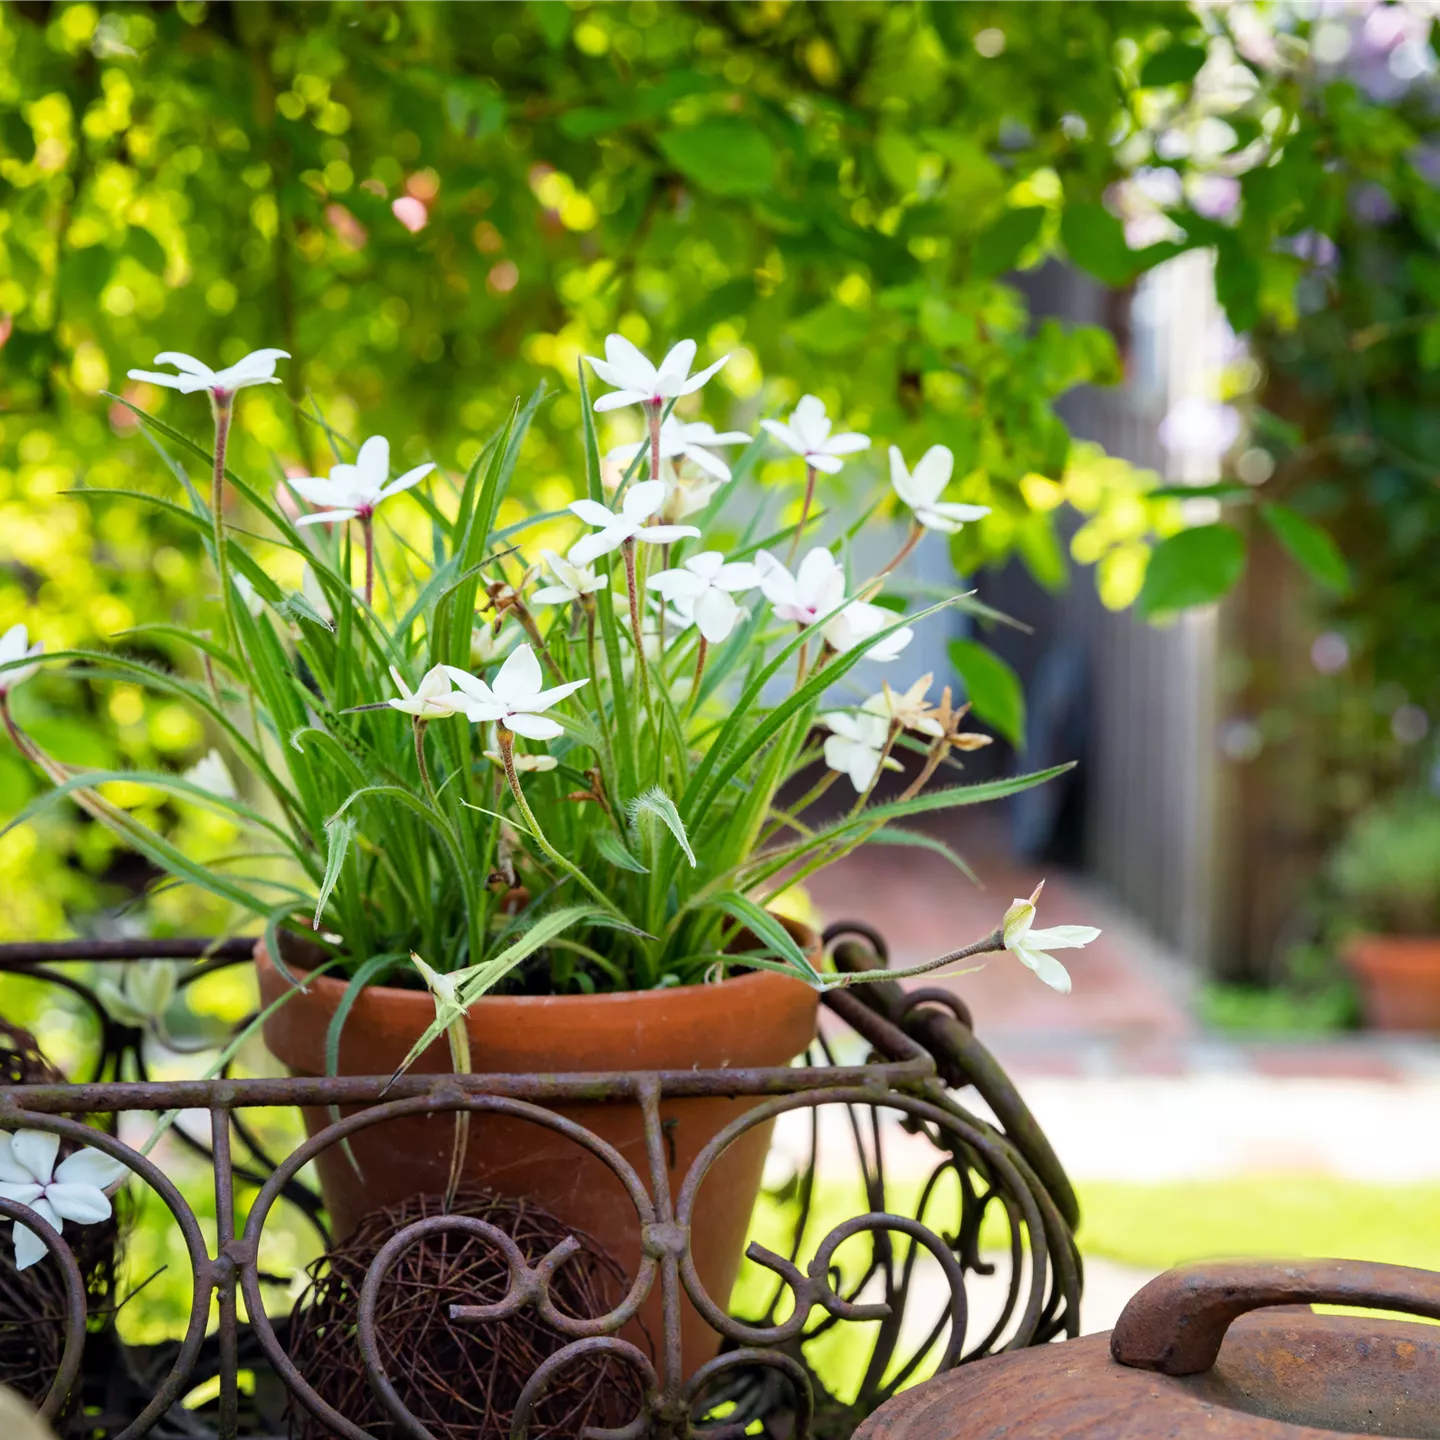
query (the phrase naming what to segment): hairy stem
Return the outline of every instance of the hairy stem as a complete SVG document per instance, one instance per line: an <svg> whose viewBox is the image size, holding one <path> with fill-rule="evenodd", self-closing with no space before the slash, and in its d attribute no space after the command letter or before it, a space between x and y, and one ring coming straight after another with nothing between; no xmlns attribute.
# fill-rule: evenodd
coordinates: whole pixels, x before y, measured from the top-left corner
<svg viewBox="0 0 1440 1440"><path fill-rule="evenodd" d="M215 560L219 582L224 636L227 641L233 640L234 634L231 612L231 584L224 525L224 485L226 453L233 410L233 395L212 392L212 408L214 420L214 447L211 504Z"/></svg>
<svg viewBox="0 0 1440 1440"><path fill-rule="evenodd" d="M932 972L950 964L979 955L998 952L1004 949L1003 929L997 928L982 939L962 948L915 966L899 969L879 969L871 971L849 972L844 974L826 977L824 989L846 988L856 984L913 977Z"/></svg>
<svg viewBox="0 0 1440 1440"><path fill-rule="evenodd" d="M793 564L807 524L813 501L817 472L813 466L806 465L806 485L800 518L796 526L789 553L787 564Z"/></svg>
<svg viewBox="0 0 1440 1440"><path fill-rule="evenodd" d="M361 522L364 540L365 560L364 598L367 609L373 608L373 599L375 564L375 551L373 521L369 515L361 515Z"/></svg>
<svg viewBox="0 0 1440 1440"><path fill-rule="evenodd" d="M878 572L877 579L893 572L911 553L924 535L926 529L916 520L907 538L897 553L883 569Z"/></svg>
<svg viewBox="0 0 1440 1440"><path fill-rule="evenodd" d="M413 723L415 750L421 781L427 796L435 808L439 809L438 797L429 771L425 753L424 738L428 721L417 716Z"/></svg>

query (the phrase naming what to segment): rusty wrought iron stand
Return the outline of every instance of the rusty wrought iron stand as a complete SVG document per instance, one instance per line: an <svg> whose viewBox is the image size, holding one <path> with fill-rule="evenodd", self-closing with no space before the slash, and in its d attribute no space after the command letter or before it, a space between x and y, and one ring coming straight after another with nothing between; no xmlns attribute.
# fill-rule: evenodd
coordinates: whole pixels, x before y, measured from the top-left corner
<svg viewBox="0 0 1440 1440"><path fill-rule="evenodd" d="M645 1396L639 1412L620 1430L590 1432L614 1440L689 1436L738 1437L758 1420L774 1435L843 1435L928 1365L940 1369L1077 1332L1081 1275L1073 1234L1079 1212L1063 1169L1003 1071L975 1037L968 1012L947 990L907 991L887 980L826 993L827 1010L869 1046L864 1064L838 1064L825 1037L803 1066L772 1069L573 1075L487 1075L154 1081L146 1079L138 1032L114 1021L81 975L56 965L164 957L196 960L185 981L249 959L251 942L145 941L0 946L0 970L63 987L95 1010L101 1042L87 1082L0 1087L0 1130L38 1129L112 1154L160 1199L182 1236L194 1278L184 1337L137 1360L109 1335L104 1356L87 1354L86 1295L68 1240L16 1202L0 1199L0 1217L25 1219L66 1273L67 1329L62 1358L40 1408L51 1421L117 1440L155 1433L232 1437L275 1428L239 1390L238 1372L266 1367L326 1430L347 1440L369 1440L368 1433L317 1395L287 1353L283 1332L267 1314L258 1259L262 1234L278 1202L296 1205L325 1233L324 1207L299 1176L315 1155L360 1130L405 1115L465 1111L513 1115L565 1136L605 1162L636 1207L644 1257L622 1302L602 1317L566 1316L551 1303L545 1283L564 1246L533 1266L497 1231L492 1238L509 1265L510 1289L499 1305L454 1308L452 1318L490 1324L529 1306L567 1342L537 1368L516 1405L511 1434L525 1436L536 1403L564 1367L602 1350L635 1369ZM818 1117L787 1254L751 1244L748 1257L773 1272L794 1303L787 1318L736 1316L705 1291L689 1254L689 1224L698 1189L715 1158L745 1132L791 1111L847 1110L869 1207L829 1230L804 1264L816 1174ZM116 1138L116 1116L180 1110L209 1115L209 1142L178 1132L213 1164L216 1240L210 1248L191 1204L159 1166ZM357 1339L369 1378L400 1433L430 1439L384 1370L376 1339L375 1298L395 1260L428 1230L482 1226L454 1215L409 1225L376 1256L361 1297ZM674 1186L659 1112L662 1099L695 1096L754 1097L755 1104L722 1132ZM644 1111L648 1161L644 1177L603 1140L546 1107L567 1099L629 1100ZM880 1321L853 1402L831 1396L807 1358L807 1347L837 1324ZM1004 1217L1009 1288L994 1325L967 1346L967 1276L995 1270L980 1250L981 1221L993 1207ZM343 1105L350 1113L278 1161L266 1154L244 1117L251 1108ZM934 1167L909 1214L890 1210L884 1149L896 1129L925 1137L934 1150ZM916 1342L901 1344L922 1251L933 1257L945 1279L949 1300ZM680 1363L681 1292L725 1340L721 1354L687 1377ZM873 970L887 963L883 941L863 926L841 926L826 933L838 969ZM618 1334L657 1284L663 1297L664 1330L653 1357ZM870 1260L858 1282L837 1285L836 1249L861 1231L870 1235ZM181 1398L212 1377L219 1387L213 1403L177 1418ZM937 1216L939 1181L949 1172L957 1176L959 1201ZM256 1189L242 1223L235 1206L237 1180ZM116 1368L144 1377L117 1397ZM973 1113L960 1094L973 1088L992 1119ZM881 1111L899 1116L899 1126L881 1126Z"/></svg>

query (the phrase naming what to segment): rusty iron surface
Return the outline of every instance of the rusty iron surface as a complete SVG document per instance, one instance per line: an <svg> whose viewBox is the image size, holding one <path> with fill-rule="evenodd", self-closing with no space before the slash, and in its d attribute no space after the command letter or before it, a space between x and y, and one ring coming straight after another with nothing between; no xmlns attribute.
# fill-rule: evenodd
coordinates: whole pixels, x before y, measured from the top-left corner
<svg viewBox="0 0 1440 1440"><path fill-rule="evenodd" d="M856 1431L855 1440L1168 1440L1313 1440L1345 1434L1440 1440L1440 1328L1408 1321L1312 1314L1311 1303L1337 1304L1431 1316L1440 1315L1440 1276L1402 1267L1322 1259L1292 1263L1234 1262L1181 1267L1160 1277L1132 1298L1113 1332L1030 1351L993 1357L965 1370L949 1372L890 1401Z"/></svg>
<svg viewBox="0 0 1440 1440"><path fill-rule="evenodd" d="M296 1207L328 1239L324 1206L302 1177L313 1158L363 1129L405 1115L465 1112L501 1113L562 1134L604 1161L628 1192L643 1239L643 1259L622 1301L604 1316L567 1316L553 1305L548 1281L573 1251L563 1243L532 1267L497 1233L487 1236L508 1265L512 1288L499 1305L454 1308L452 1318L483 1326L528 1307L567 1342L538 1367L518 1400L511 1436L525 1437L538 1400L565 1369L600 1351L634 1369L645 1399L630 1423L589 1440L679 1440L697 1433L722 1440L761 1430L778 1437L843 1434L926 1365L946 1367L1078 1332L1080 1280L1073 1190L1011 1082L973 1037L967 1011L935 992L906 993L887 981L826 994L827 1008L871 1050L867 1063L839 1065L824 1038L804 1065L769 1069L595 1074L291 1078L154 1081L147 1076L144 1035L107 1014L82 967L143 958L193 959L181 986L226 965L249 963L250 941L169 940L0 945L0 970L70 992L96 1015L100 1038L83 1083L0 1087L0 1130L40 1129L112 1154L168 1213L190 1267L191 1308L183 1336L168 1344L131 1351L109 1333L87 1334L86 1297L67 1240L15 1202L0 1200L0 1217L24 1217L65 1271L68 1300L63 1358L43 1402L46 1415L95 1440L135 1440L150 1432L201 1440L273 1433L278 1419L239 1385L240 1373L269 1374L330 1433L353 1440L372 1438L318 1396L286 1353L284 1329L269 1318L259 1256L266 1225L281 1204ZM793 1227L781 1251L752 1244L747 1255L776 1282L764 1313L737 1315L704 1291L688 1249L696 1192L719 1155L747 1131L792 1111L811 1115L809 1164L792 1184ZM120 1116L179 1112L189 1117L170 1134L209 1163L214 1185L214 1245L185 1196L155 1161L118 1138ZM361 1298L356 1340L376 1393L401 1433L430 1440L378 1358L374 1296L405 1249L459 1221L430 1219L401 1229L374 1261ZM814 1216L820 1110L840 1107L854 1140L865 1203L822 1234ZM756 1103L716 1137L685 1174L670 1174L660 1103L669 1096L751 1096ZM837 1325L873 1322L856 1401L846 1406L824 1390L806 1352ZM931 1143L934 1167L908 1214L889 1210L882 1109ZM997 1268L978 1251L981 1221L994 1206L1009 1232L1001 1313L984 1336L967 1335L967 1277ZM645 1117L646 1157L638 1169L589 1130L546 1106L573 1100L637 1105ZM267 1154L244 1115L250 1110L296 1105L348 1107L349 1113L284 1156ZM726 1341L724 1352L687 1377L680 1369L679 1320L682 1293ZM903 1339L920 1255L934 1258L948 1298L918 1341ZM882 967L884 942L863 927L840 926L825 935L842 970ZM654 1360L617 1334L658 1287L666 1320ZM863 1273L842 1280L835 1252L848 1242L871 1247ZM187 1410L178 1402L206 1380L217 1388L215 1401ZM999 1125L972 1114L956 1092L976 1090Z"/></svg>

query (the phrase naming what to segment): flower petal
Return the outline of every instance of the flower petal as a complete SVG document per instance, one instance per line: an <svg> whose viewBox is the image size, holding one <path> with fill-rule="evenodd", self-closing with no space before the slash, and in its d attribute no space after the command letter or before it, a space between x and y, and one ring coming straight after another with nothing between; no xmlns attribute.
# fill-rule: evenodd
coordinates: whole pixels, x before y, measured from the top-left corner
<svg viewBox="0 0 1440 1440"><path fill-rule="evenodd" d="M728 592L714 587L708 587L694 604L694 619L704 639L710 644L717 644L724 641L731 633L739 616L739 606Z"/></svg>
<svg viewBox="0 0 1440 1440"><path fill-rule="evenodd" d="M684 381L680 391L682 395L694 394L727 363L731 355L727 354L702 371Z"/></svg>
<svg viewBox="0 0 1440 1440"><path fill-rule="evenodd" d="M531 594L529 598L531 605L555 605L569 603L577 598L576 592L564 586L556 585L542 587Z"/></svg>
<svg viewBox="0 0 1440 1440"><path fill-rule="evenodd" d="M0 1182L26 1184L35 1182L35 1178L12 1152L13 1137L9 1133L0 1132Z"/></svg>
<svg viewBox="0 0 1440 1440"><path fill-rule="evenodd" d="M1015 951L1018 958L1040 978L1046 985L1060 993L1067 994L1071 992L1072 984L1071 978L1065 966L1048 954L1026 947Z"/></svg>
<svg viewBox="0 0 1440 1440"><path fill-rule="evenodd" d="M205 378L194 375L172 375L161 372L153 372L136 369L132 369L127 372L128 379L135 380L179 391L187 394L208 388L209 382Z"/></svg>
<svg viewBox="0 0 1440 1440"><path fill-rule="evenodd" d="M643 392L628 389L613 391L595 400L593 407L596 412L606 412L638 403L642 404L648 401L650 396Z"/></svg>
<svg viewBox="0 0 1440 1440"><path fill-rule="evenodd" d="M1101 933L1098 928L1087 926L1063 925L1042 929L1031 929L1027 938L1027 944L1043 949L1070 948L1082 948L1097 939Z"/></svg>
<svg viewBox="0 0 1440 1440"><path fill-rule="evenodd" d="M670 545L686 538L699 538L702 532L694 526L682 525L659 525L643 527L636 532L634 538L645 543Z"/></svg>
<svg viewBox="0 0 1440 1440"><path fill-rule="evenodd" d="M182 352L163 352L157 354L152 363L159 365L171 365L183 373L201 377L208 381L213 378L216 372L212 368L195 358Z"/></svg>
<svg viewBox="0 0 1440 1440"><path fill-rule="evenodd" d="M319 512L315 512L299 518L295 521L297 527L321 523L342 522L357 518L359 512L354 509L337 509Z"/></svg>
<svg viewBox="0 0 1440 1440"><path fill-rule="evenodd" d="M59 1137L53 1134L32 1130L23 1130L12 1135L11 1150L13 1158L23 1166L36 1181L43 1185L50 1181L59 1144Z"/></svg>
<svg viewBox="0 0 1440 1440"><path fill-rule="evenodd" d="M576 566L587 566L598 558L619 548L628 536L628 529L622 525L599 530L578 540L567 553L567 559Z"/></svg>
<svg viewBox="0 0 1440 1440"><path fill-rule="evenodd" d="M412 469L382 488L379 494L379 499L385 499L405 491L417 484L432 472L436 467L434 462L427 462Z"/></svg>
<svg viewBox="0 0 1440 1440"><path fill-rule="evenodd" d="M354 462L360 487L368 494L378 495L389 477L390 461L390 445L388 439L382 436L371 436L361 446Z"/></svg>
<svg viewBox="0 0 1440 1440"><path fill-rule="evenodd" d="M805 455L806 463L816 470L829 474L839 473L843 467L842 461L837 458L815 451L806 451Z"/></svg>
<svg viewBox="0 0 1440 1440"><path fill-rule="evenodd" d="M912 477L914 490L923 503L932 503L938 500L952 477L954 461L953 452L946 446L934 445L927 450L915 466Z"/></svg>
<svg viewBox="0 0 1440 1440"><path fill-rule="evenodd" d="M806 447L797 434L785 423L771 419L762 419L759 424L772 436L797 454L803 454Z"/></svg>
<svg viewBox="0 0 1440 1440"><path fill-rule="evenodd" d="M515 712L506 717L505 724L515 733L535 740L547 740L557 738L564 733L561 725L545 716L531 714L524 712Z"/></svg>
<svg viewBox="0 0 1440 1440"><path fill-rule="evenodd" d="M854 453L868 449L872 443L871 437L855 432L848 432L830 437L824 442L822 447L825 453L832 456Z"/></svg>
<svg viewBox="0 0 1440 1440"><path fill-rule="evenodd" d="M67 1219L79 1224L96 1224L108 1218L112 1210L111 1202L102 1190L93 1185L83 1184L66 1184L56 1182L47 1187L46 1196L56 1213L63 1219Z"/></svg>
<svg viewBox="0 0 1440 1440"><path fill-rule="evenodd" d="M614 524L616 517L614 513L598 502L588 499L577 499L568 506L571 512L591 526L604 527Z"/></svg>
<svg viewBox="0 0 1440 1440"><path fill-rule="evenodd" d="M713 579L712 583L725 590L735 593L755 588L761 583L761 572L752 562L731 562L723 565Z"/></svg>
<svg viewBox="0 0 1440 1440"><path fill-rule="evenodd" d="M586 355L585 359L590 365L595 375L604 383L621 389L626 388L626 383L619 372L607 362L596 357Z"/></svg>
<svg viewBox="0 0 1440 1440"><path fill-rule="evenodd" d="M644 481L632 485L627 492L622 503L621 512L626 520L638 524L649 518L664 505L666 494L665 482L657 479Z"/></svg>
<svg viewBox="0 0 1440 1440"><path fill-rule="evenodd" d="M86 1147L65 1158L55 1170L54 1182L67 1185L89 1185L103 1190L129 1175L129 1169L122 1161L91 1147Z"/></svg>
<svg viewBox="0 0 1440 1440"><path fill-rule="evenodd" d="M23 1270L43 1259L48 1253L47 1247L35 1232L16 1221L14 1228L15 1261L17 1270ZM62 1222L45 1199L39 1198L30 1207L39 1216L51 1224L58 1231L62 1228Z"/></svg>
<svg viewBox="0 0 1440 1440"><path fill-rule="evenodd" d="M801 443L799 447L802 451L809 451L822 445L830 433L832 426L823 402L816 396L809 394L802 396L790 418L790 427Z"/></svg>
<svg viewBox="0 0 1440 1440"><path fill-rule="evenodd" d="M286 484L303 499L310 503L320 505L339 505L349 498L349 489L328 478L312 477L296 477L287 479Z"/></svg>
<svg viewBox="0 0 1440 1440"><path fill-rule="evenodd" d="M684 383L697 354L697 342L692 339L685 339L676 343L665 356L658 367L658 376L673 382Z"/></svg>
<svg viewBox="0 0 1440 1440"><path fill-rule="evenodd" d="M589 683L589 676L578 680L564 683L538 693L526 704L526 710L530 713L535 713L549 708Z"/></svg>
<svg viewBox="0 0 1440 1440"><path fill-rule="evenodd" d="M451 680L464 694L487 704L496 702L496 698L489 685L482 679L460 668L446 665L444 669Z"/></svg>
<svg viewBox="0 0 1440 1440"><path fill-rule="evenodd" d="M44 1193L44 1187L31 1180L26 1182L9 1181L0 1182L0 1197L26 1205L30 1205Z"/></svg>
<svg viewBox="0 0 1440 1440"><path fill-rule="evenodd" d="M539 661L530 645L522 642L507 658L497 675L491 688L498 699L512 705L527 705L540 693L543 679Z"/></svg>
<svg viewBox="0 0 1440 1440"><path fill-rule="evenodd" d="M606 361L622 376L624 385L630 390L646 392L645 398L654 393L654 388L658 373L655 367L637 347L622 335L613 333L606 337L605 346Z"/></svg>
<svg viewBox="0 0 1440 1440"><path fill-rule="evenodd" d="M684 455L702 470L721 481L728 481L731 477L730 467L722 460L696 444L685 445L683 451Z"/></svg>

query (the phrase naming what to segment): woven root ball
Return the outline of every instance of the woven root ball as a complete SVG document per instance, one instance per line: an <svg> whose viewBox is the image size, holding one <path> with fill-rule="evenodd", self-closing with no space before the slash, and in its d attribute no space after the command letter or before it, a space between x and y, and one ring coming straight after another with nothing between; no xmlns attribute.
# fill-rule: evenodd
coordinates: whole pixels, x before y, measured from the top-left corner
<svg viewBox="0 0 1440 1440"><path fill-rule="evenodd" d="M42 1400L56 1375L65 1343L67 1310L64 1274L59 1261L50 1255L23 1271L16 1270L10 1221L0 1221L0 1382L33 1403ZM67 1223L62 1233L72 1250L86 1281L92 1313L112 1296L119 1223L115 1214L102 1224L82 1226ZM63 1083L65 1076L47 1060L30 1032L0 1020L0 1086ZM67 1143L61 1146L61 1158L77 1148Z"/></svg>
<svg viewBox="0 0 1440 1440"><path fill-rule="evenodd" d="M500 1252L480 1238L449 1232L425 1236L400 1257L381 1287L375 1326L382 1363L402 1402L440 1440L507 1440L518 1395L540 1364L569 1341L546 1327L530 1306L501 1321L467 1324L450 1320L449 1306L494 1304L506 1294L509 1273ZM360 1294L369 1264L392 1235L418 1220L445 1213L481 1218L512 1237L531 1266L572 1233L584 1249L560 1267L550 1286L551 1297L562 1314L595 1317L615 1308L627 1290L625 1275L598 1244L534 1205L478 1190L462 1190L447 1211L440 1195L421 1195L367 1216L337 1247L309 1267L310 1282L290 1317L289 1355L306 1381L334 1409L380 1440L399 1440L403 1433L375 1394L359 1350L357 1325ZM644 1390L633 1368L610 1355L583 1358L562 1372L532 1412L531 1437L576 1437L588 1426L618 1427L639 1413ZM327 1428L291 1396L289 1403L290 1433L299 1440L330 1440Z"/></svg>

